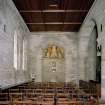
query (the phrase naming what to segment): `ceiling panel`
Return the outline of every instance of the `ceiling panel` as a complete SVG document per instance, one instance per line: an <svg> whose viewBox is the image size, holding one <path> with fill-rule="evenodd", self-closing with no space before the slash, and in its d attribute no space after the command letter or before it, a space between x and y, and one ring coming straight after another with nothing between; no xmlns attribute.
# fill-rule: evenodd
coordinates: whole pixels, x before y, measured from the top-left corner
<svg viewBox="0 0 105 105"><path fill-rule="evenodd" d="M40 24L42 25L38 24L37 25L31 24L32 25L28 24L29 30L32 31L45 31L45 27L44 24Z"/></svg>
<svg viewBox="0 0 105 105"><path fill-rule="evenodd" d="M63 27L63 25L59 24L49 24L47 25L46 26L45 31L62 31Z"/></svg>
<svg viewBox="0 0 105 105"><path fill-rule="evenodd" d="M83 22L84 19L87 13L88 12L69 12L71 13L66 13L66 15L64 21L67 22Z"/></svg>
<svg viewBox="0 0 105 105"><path fill-rule="evenodd" d="M81 25L82 24L71 24L67 25L65 24L63 28L63 31L69 31L67 32L71 31L74 32L78 31Z"/></svg>
<svg viewBox="0 0 105 105"><path fill-rule="evenodd" d="M63 22L64 17L64 13L63 12L59 13L61 12L46 12L48 13L44 13L44 16L45 22Z"/></svg>
<svg viewBox="0 0 105 105"><path fill-rule="evenodd" d="M25 12L20 14L22 15L22 16L26 23L39 22L43 22L43 16L41 12L33 12L35 13L29 12Z"/></svg>
<svg viewBox="0 0 105 105"><path fill-rule="evenodd" d="M65 0L43 0L43 5L44 3L43 7L45 7L42 9L49 9L47 10L56 9L64 9L64 6Z"/></svg>
<svg viewBox="0 0 105 105"><path fill-rule="evenodd" d="M13 0L13 1L15 4L20 13L30 30L30 31L34 32L32 31L78 31L88 12L94 1L95 0Z"/></svg>
<svg viewBox="0 0 105 105"><path fill-rule="evenodd" d="M94 1L95 0L68 0L67 3L67 9L78 10L89 10L91 6Z"/></svg>
<svg viewBox="0 0 105 105"><path fill-rule="evenodd" d="M20 10L41 10L43 5L42 2L44 0L13 0L15 4L19 11Z"/></svg>

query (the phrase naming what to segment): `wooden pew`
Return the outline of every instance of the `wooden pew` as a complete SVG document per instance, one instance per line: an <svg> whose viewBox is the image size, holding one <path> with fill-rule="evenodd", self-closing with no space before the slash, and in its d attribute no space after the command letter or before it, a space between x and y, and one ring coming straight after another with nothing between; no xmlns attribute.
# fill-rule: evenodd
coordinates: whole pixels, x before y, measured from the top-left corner
<svg viewBox="0 0 105 105"><path fill-rule="evenodd" d="M75 88L75 86L71 83L43 83L37 82L39 83L33 83L20 85L16 87L8 89L10 90L6 92L8 93L4 93L1 95L6 94L8 95L6 96L7 98L9 93L9 99L5 99L8 101L12 102L12 104L15 104L17 101L17 104L25 103L35 105L39 103L39 101L42 105L46 104L44 105L53 105L54 103L54 97L55 93L57 94L58 98L58 105L67 105L71 103L71 104L76 105L82 105L83 103L83 101L79 101L78 98L78 96L84 96L83 94L78 92ZM92 89L92 92L85 95L88 95L86 96L93 95L97 95L95 94L94 93ZM91 105L89 101L88 103L90 105ZM74 99L76 100L73 100Z"/></svg>

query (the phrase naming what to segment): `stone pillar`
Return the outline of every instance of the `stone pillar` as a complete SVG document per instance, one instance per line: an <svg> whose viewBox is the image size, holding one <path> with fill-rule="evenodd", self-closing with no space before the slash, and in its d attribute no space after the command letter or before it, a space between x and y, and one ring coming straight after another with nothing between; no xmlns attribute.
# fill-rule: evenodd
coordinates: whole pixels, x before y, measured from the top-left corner
<svg viewBox="0 0 105 105"><path fill-rule="evenodd" d="M90 80L95 80L96 78L96 30L94 27L93 30L91 33L90 37L87 38L88 42L87 48L86 49L87 53L87 57L85 59L85 67L86 77L87 81Z"/></svg>
<svg viewBox="0 0 105 105"><path fill-rule="evenodd" d="M87 53L87 49L86 51L88 44L88 37L83 37L80 39L79 50L79 79L82 80L87 80L86 75L86 63Z"/></svg>
<svg viewBox="0 0 105 105"><path fill-rule="evenodd" d="M95 25L95 23L92 19L92 21L87 21L84 25L83 23L83 27L81 27L79 34L79 63L78 61L79 65L79 79L82 80L80 79L85 80L87 80L86 74L87 76L86 67L87 65L86 64L88 55L87 51L88 52L87 50L89 42L90 37Z"/></svg>
<svg viewBox="0 0 105 105"><path fill-rule="evenodd" d="M104 100L105 100L105 37L103 33L102 38L102 48L101 61L101 99Z"/></svg>

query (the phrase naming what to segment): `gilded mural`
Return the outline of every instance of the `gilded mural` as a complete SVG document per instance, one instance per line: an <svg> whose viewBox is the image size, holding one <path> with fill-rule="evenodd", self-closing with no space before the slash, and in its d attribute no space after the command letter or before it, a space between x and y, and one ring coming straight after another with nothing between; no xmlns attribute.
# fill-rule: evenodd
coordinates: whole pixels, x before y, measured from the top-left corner
<svg viewBox="0 0 105 105"><path fill-rule="evenodd" d="M64 52L63 48L59 47L54 44L49 44L48 47L43 50L43 58L54 58L63 59L64 57Z"/></svg>

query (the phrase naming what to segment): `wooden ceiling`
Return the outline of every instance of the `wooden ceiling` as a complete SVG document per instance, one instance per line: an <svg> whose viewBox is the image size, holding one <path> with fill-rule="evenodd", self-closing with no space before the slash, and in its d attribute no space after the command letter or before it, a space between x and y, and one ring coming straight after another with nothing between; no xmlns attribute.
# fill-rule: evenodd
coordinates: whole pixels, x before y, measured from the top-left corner
<svg viewBox="0 0 105 105"><path fill-rule="evenodd" d="M82 23L88 12L94 1L95 0L13 0L13 1L15 4L21 15L26 23L28 27L31 32L38 31L78 31Z"/></svg>

